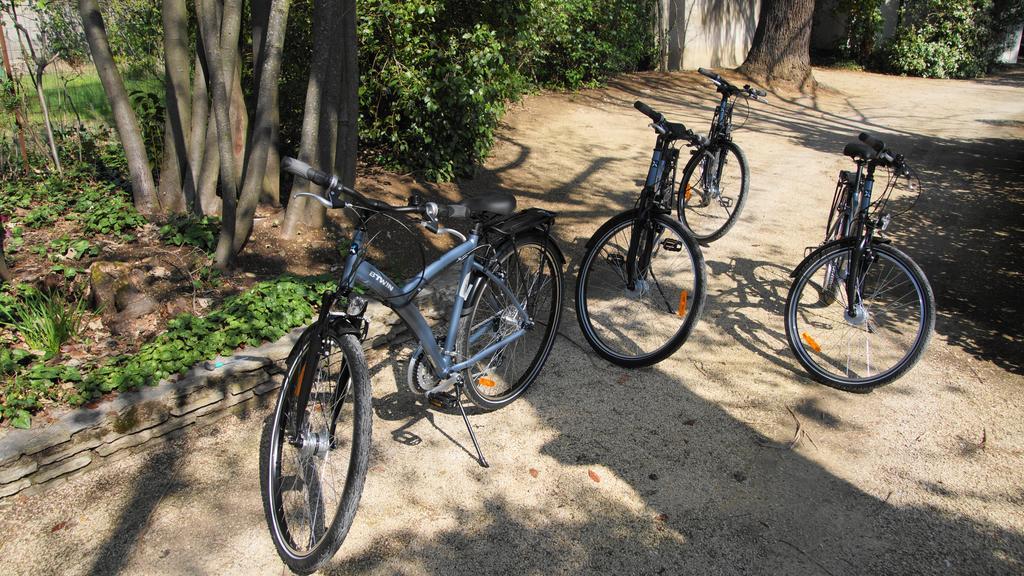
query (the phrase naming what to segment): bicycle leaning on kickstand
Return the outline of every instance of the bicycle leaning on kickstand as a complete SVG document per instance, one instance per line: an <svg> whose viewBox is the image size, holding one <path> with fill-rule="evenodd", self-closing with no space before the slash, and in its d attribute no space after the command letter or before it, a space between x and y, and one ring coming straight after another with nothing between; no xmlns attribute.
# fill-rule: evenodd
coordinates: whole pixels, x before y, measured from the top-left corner
<svg viewBox="0 0 1024 576"><path fill-rule="evenodd" d="M606 221L588 241L578 274L575 294L577 318L585 339L600 356L620 366L635 367L652 365L674 353L685 341L702 313L705 297L706 274L703 256L694 238L678 221L671 217L679 142L695 147L702 139L680 123L673 123L639 100L633 106L651 119L657 138L647 178L634 207Z"/></svg>
<svg viewBox="0 0 1024 576"><path fill-rule="evenodd" d="M785 310L785 327L788 342L798 361L817 382L848 391L866 391L899 378L914 366L927 346L935 321L934 297L927 279L917 264L883 237L892 217L885 209L895 187L901 177L913 178L914 174L902 156L887 148L882 141L861 132L858 142L847 143L843 153L855 161L857 170L840 172L823 244L812 251L791 274L794 279L788 295ZM875 170L879 167L891 169L887 185L877 199L872 198Z"/></svg>
<svg viewBox="0 0 1024 576"><path fill-rule="evenodd" d="M392 206L366 197L338 183L338 178L286 157L281 168L326 188L326 196L303 194L330 208L348 208L357 221L336 291L324 294L316 320L301 334L289 356L284 380L274 411L264 427L260 448L260 478L265 514L276 549L291 570L308 574L326 563L340 547L353 522L367 472L371 434L371 384L366 361L360 342L367 333L366 300L355 292L357 284L396 312L419 343L408 362L407 379L411 390L435 404L459 408L482 466L488 466L462 403L463 392L478 407L491 411L513 402L536 379L552 349L561 316L564 258L549 234L556 214L536 208L515 212L515 198L507 193L481 196L455 204L424 203L415 195L408 206ZM366 259L367 224L374 216L404 214L420 216L427 231L455 236L461 242L402 285L395 282ZM435 336L413 300L421 288L455 263L461 267L447 328ZM473 223L468 236L439 224L446 218L465 218Z"/></svg>
<svg viewBox="0 0 1024 576"><path fill-rule="evenodd" d="M701 140L684 169L676 207L678 218L702 245L715 241L729 231L736 222L743 208L749 188L749 169L745 155L742 150L732 139L734 109L740 98L763 101L767 93L745 84L741 89L713 72L699 67L698 72L712 81L721 97L719 105L715 109L711 125L707 137Z"/></svg>

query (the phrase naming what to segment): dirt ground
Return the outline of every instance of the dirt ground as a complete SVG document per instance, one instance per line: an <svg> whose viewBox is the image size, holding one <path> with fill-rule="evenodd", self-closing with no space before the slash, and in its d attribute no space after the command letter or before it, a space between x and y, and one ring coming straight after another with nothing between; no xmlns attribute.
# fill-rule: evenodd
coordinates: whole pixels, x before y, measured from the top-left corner
<svg viewBox="0 0 1024 576"><path fill-rule="evenodd" d="M457 415L422 409L405 394L392 359L408 353L408 347L372 354L375 421L372 466L354 528L326 574L1024 574L1024 317L1021 312L1024 223L1024 72L1018 68L978 81L925 80L817 69L816 78L830 89L806 96L770 94L768 104L752 104L749 121L735 134L752 168L751 195L740 222L727 236L706 249L710 293L703 318L682 350L653 368L629 371L597 359L583 341L567 298L562 334L540 379L523 399L503 410L473 418L491 469L477 467L466 431ZM5 574L175 573L284 573L264 524L258 487L257 448L261 411L188 434L181 440L0 508L0 555ZM848 165L840 150L863 129L885 139L921 172L925 193L912 211L894 220L892 238L921 264L935 291L938 309L935 335L921 363L900 381L866 395L842 393L816 384L804 375L786 345L781 314L793 268L822 235L837 172ZM686 125L706 129L715 95L696 73L628 75L604 89L528 97L507 115L491 160L475 179L457 184L455 192L515 191L521 206L543 206L559 211L557 235L571 262L566 276L572 283L583 243L604 220L632 204L654 140L645 118L630 107L639 98Z"/></svg>

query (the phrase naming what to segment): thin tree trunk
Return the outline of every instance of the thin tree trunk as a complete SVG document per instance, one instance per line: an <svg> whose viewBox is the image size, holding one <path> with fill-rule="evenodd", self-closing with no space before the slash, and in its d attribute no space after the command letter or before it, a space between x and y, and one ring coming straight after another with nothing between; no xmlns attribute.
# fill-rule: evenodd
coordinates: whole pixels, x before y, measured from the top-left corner
<svg viewBox="0 0 1024 576"><path fill-rule="evenodd" d="M164 156L160 186L161 202L165 211L182 213L187 205L183 189L187 186L194 189L194 171L189 159L187 131L191 126L189 71L190 58L187 45L188 39L187 21L188 17L185 0L163 0L162 11L162 21L164 33L166 123L164 143Z"/></svg>
<svg viewBox="0 0 1024 576"><path fill-rule="evenodd" d="M25 127L27 123L23 108L19 105L15 110L15 120L17 127L17 138L24 171L28 172L29 168L29 164L24 133ZM3 64L7 76L11 81L9 92L12 96L16 95L14 85L14 76L10 61L2 19L0 19L0 50L2 50ZM2 236L0 236L0 242L2 242Z"/></svg>
<svg viewBox="0 0 1024 576"><path fill-rule="evenodd" d="M42 114L50 152L55 167L58 173L63 173L58 151L53 133L50 115L43 88L43 75L46 65L45 60L42 64L36 62L37 67L33 78Z"/></svg>
<svg viewBox="0 0 1024 576"><path fill-rule="evenodd" d="M204 59L202 55L202 42L200 37L197 41L197 54L195 60L195 69L191 108L192 114L191 119L189 149L189 164L192 168L194 177L193 182L185 181L184 186L184 194L186 198L186 202L190 204L193 214L200 216L204 214L205 207L200 196L201 182L206 176L207 167L206 162L206 140L209 127L209 100ZM214 175L213 181L215 186L216 177Z"/></svg>
<svg viewBox="0 0 1024 576"><path fill-rule="evenodd" d="M37 54L30 33L19 22L15 6L11 3L10 12L15 28L19 32L18 39L21 50L27 62L31 62L34 70L30 76L34 85L42 114L50 154L58 174L63 172L53 132L51 119L43 87L43 80L45 69L56 57L49 60L43 52ZM27 44L28 50L25 50Z"/></svg>
<svg viewBox="0 0 1024 576"><path fill-rule="evenodd" d="M320 164L319 146L321 109L325 94L329 89L330 78L329 61L331 57L328 47L330 43L329 38L333 22L324 16L332 11L332 0L316 0L312 20L315 24L314 39L314 51L305 103L299 159L321 170L332 166L333 162L326 165ZM290 197L281 236L286 239L293 238L299 231L300 227L318 228L324 224L325 210L319 203L296 195L304 192L323 193L321 188L304 179L296 179ZM331 141L332 150L335 142Z"/></svg>
<svg viewBox="0 0 1024 576"><path fill-rule="evenodd" d="M340 35L341 40L340 97L336 152L334 170L339 176L343 185L350 187L355 186L358 134L358 83L359 79L357 49L356 22L356 0L344 0L341 4Z"/></svg>
<svg viewBox="0 0 1024 576"><path fill-rule="evenodd" d="M252 232L254 214L260 196L272 140L272 113L277 107L278 81L289 6L289 0L272 0L264 45L263 67L259 72L259 88L253 134L241 196L238 207L238 214L234 247L235 252L240 251Z"/></svg>
<svg viewBox="0 0 1024 576"><path fill-rule="evenodd" d="M217 125L215 114L208 114L203 156L203 162L200 174L199 189L198 193L202 214L212 216L221 214L222 210L221 202L217 192L217 185L219 180L220 168L219 144Z"/></svg>
<svg viewBox="0 0 1024 576"><path fill-rule="evenodd" d="M96 0L79 0L79 11L92 58L111 106L115 122L128 164L135 207L141 214L150 215L157 213L159 208L151 171L141 134L135 114L131 107L120 75L113 60L102 17L99 11Z"/></svg>
<svg viewBox="0 0 1024 576"><path fill-rule="evenodd" d="M235 188L240 190L243 167L245 162L248 134L247 136L249 119L241 82L241 55L240 50L236 48L235 61L232 84L229 91L229 109L232 131L232 140L235 175Z"/></svg>
<svg viewBox="0 0 1024 576"><path fill-rule="evenodd" d="M222 223L215 255L216 266L221 269L229 269L233 264L237 190L235 175L230 108L230 88L235 70L241 11L241 0L225 0L219 38L215 40L216 29L215 16L209 8L209 0L197 0L196 5L213 80L213 109L217 126L220 163L220 184L222 207Z"/></svg>
<svg viewBox="0 0 1024 576"><path fill-rule="evenodd" d="M738 70L747 75L767 82L780 81L796 83L806 88L814 87L815 82L810 65L809 50L814 4L814 0L763 0L758 23L750 50L745 61Z"/></svg>
<svg viewBox="0 0 1024 576"><path fill-rule="evenodd" d="M12 282L12 275L6 263L4 248L5 234L3 219L0 217L0 281L8 282ZM0 34L2 34L3 30L0 30Z"/></svg>

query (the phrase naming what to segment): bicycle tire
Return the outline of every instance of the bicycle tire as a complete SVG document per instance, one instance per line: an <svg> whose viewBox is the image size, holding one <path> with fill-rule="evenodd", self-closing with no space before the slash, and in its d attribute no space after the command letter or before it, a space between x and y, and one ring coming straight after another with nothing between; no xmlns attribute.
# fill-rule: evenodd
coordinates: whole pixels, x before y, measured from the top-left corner
<svg viewBox="0 0 1024 576"><path fill-rule="evenodd" d="M525 335L464 371L465 392L475 405L486 410L495 410L507 405L522 395L536 379L550 354L560 322L564 295L564 279L560 254L548 236L538 233L527 233L519 236L498 249L497 260L506 283L534 323ZM461 322L458 355L466 359L520 326L515 321L520 315L502 291L488 277L484 277L470 298L470 305ZM529 356L532 348L532 357L521 373L516 370L521 356ZM536 261L525 254L532 247ZM540 338L531 338L538 333Z"/></svg>
<svg viewBox="0 0 1024 576"><path fill-rule="evenodd" d="M818 382L844 391L867 391L900 378L919 361L930 339L935 319L935 306L933 293L925 275L914 261L893 246L875 243L871 248L874 256L861 282L866 296L861 297L863 304L852 318L846 312L845 280L836 292L837 298L827 299L805 292L815 289L815 278L830 262L839 259L850 262L856 239L850 238L824 246L802 262L788 294L785 310L785 328L789 346L804 369ZM909 319L900 320L895 313L907 309ZM863 361L853 355L853 350L859 352L862 345L865 352ZM893 344L909 340L907 345L893 352ZM841 362L845 344L846 362ZM872 372L873 352L876 371Z"/></svg>
<svg viewBox="0 0 1024 576"><path fill-rule="evenodd" d="M260 441L260 479L264 511L272 539L280 557L291 570L300 574L309 574L327 563L339 549L353 523L367 473L371 440L371 386L366 362L359 340L351 334L336 334L328 328L322 339L326 346L317 346L318 361L303 426L303 446L310 445L305 455L285 438L289 415L306 358L312 347L313 326L303 332L289 355L286 374L274 411L266 420ZM347 443L348 463L339 473L333 470L325 477L318 467L336 452L341 444L336 427L346 405L351 407L351 430L346 425L340 432L351 432L351 440ZM296 499L286 492L301 491L308 486L306 493L297 499L305 505L309 536L303 539L295 518L290 518L286 506ZM336 378L322 378L321 366L325 358L330 362L336 350L340 355L341 364ZM287 448L295 453L296 476L284 475L282 451ZM344 484L340 491L324 490L323 483L344 477ZM326 494L342 494L335 505L323 502ZM301 549L297 540L308 540L308 549ZM318 417L314 426L314 415L331 412L331 417ZM321 384L332 393L315 388ZM332 507L334 514L333 519L327 520ZM330 405L323 403L328 394Z"/></svg>
<svg viewBox="0 0 1024 576"><path fill-rule="evenodd" d="M677 217L686 229L696 238L699 243L706 244L721 238L736 224L745 204L749 189L749 169L745 154L733 141L725 141L705 148L698 149L685 166L677 199ZM717 183L720 190L706 190L703 173L715 156L716 151L724 152L725 156L718 156L720 170L727 170L729 166L729 156L734 157L739 170L738 192L730 190L735 184L735 176L731 170L727 172L730 191L726 192L721 190L721 179ZM731 210L725 203L731 204Z"/></svg>
<svg viewBox="0 0 1024 576"><path fill-rule="evenodd" d="M636 288L628 290L623 269L632 227L643 223L637 210L631 210L610 219L592 237L582 260L575 291L577 319L586 340L599 355L612 363L626 367L648 366L664 360L683 345L702 314L706 293L706 275L703 255L692 235L677 221L666 215L654 215L649 220L652 225L660 228L659 235L668 230L678 243L672 251L667 250L666 238L659 241L659 253L651 255L651 264ZM654 272L656 260L663 274L674 259L657 257L677 251L681 255L677 261L681 266L679 272L659 280ZM677 318L664 326L678 326L671 329L659 329L658 321L669 316ZM647 294L652 309L660 312L665 303L665 314L657 314L647 309L644 299ZM680 311L685 311L680 321Z"/></svg>

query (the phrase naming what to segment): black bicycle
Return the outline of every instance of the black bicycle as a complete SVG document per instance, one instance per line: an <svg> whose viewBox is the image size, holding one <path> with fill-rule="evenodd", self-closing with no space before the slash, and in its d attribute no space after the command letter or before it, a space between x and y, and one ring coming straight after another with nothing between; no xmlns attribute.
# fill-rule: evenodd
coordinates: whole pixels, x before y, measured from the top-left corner
<svg viewBox="0 0 1024 576"><path fill-rule="evenodd" d="M741 88L732 84L714 72L699 67L698 71L712 81L721 97L720 103L715 109L708 135L692 153L692 157L684 168L676 209L680 220L702 245L720 238L732 228L741 213L749 188L749 170L746 158L740 147L732 141L734 107L740 98L762 100L767 93L745 85Z"/></svg>
<svg viewBox="0 0 1024 576"><path fill-rule="evenodd" d="M820 383L850 391L864 391L893 381L911 369L920 358L930 338L935 318L934 296L926 277L917 264L883 237L892 217L885 209L900 178L915 178L903 156L888 149L882 141L861 132L858 142L848 143L843 152L856 162L856 171L840 171L823 244L812 251L791 274L794 279L786 302L785 325L788 342L801 365ZM878 199L872 199L875 169L879 167L890 168L888 183Z"/></svg>
<svg viewBox="0 0 1024 576"><path fill-rule="evenodd" d="M634 208L612 218L602 225L587 243L576 283L576 312L584 337L600 356L618 365L629 367L647 366L658 362L675 352L685 341L701 314L705 299L705 265L701 250L692 236L679 222L671 217L679 143L698 145L701 139L682 124L668 122L663 115L637 100L634 107L649 117L658 136L647 178Z"/></svg>

